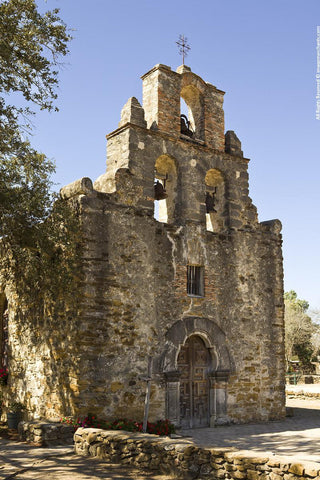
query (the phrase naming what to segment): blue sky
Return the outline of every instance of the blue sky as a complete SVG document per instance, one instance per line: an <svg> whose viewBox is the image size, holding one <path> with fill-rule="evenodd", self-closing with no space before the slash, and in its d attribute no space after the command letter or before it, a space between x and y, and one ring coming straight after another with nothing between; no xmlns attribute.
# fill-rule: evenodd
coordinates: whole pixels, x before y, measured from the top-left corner
<svg viewBox="0 0 320 480"><path fill-rule="evenodd" d="M57 170L54 180L59 184L57 188L83 176L88 176L94 180L105 171L106 134L117 128L121 109L129 97L135 96L142 102L142 85L140 77L157 63L163 63L175 70L182 62L175 43L181 33L187 36L192 48L185 62L198 75L226 92L224 105L226 130L234 130L241 141L244 155L250 159L250 195L258 209L260 221L277 218L283 222L283 246L286 290L295 289L300 298L308 300L313 308L320 308L320 256L319 252L320 218L320 120L316 120L316 51L317 27L320 23L320 0L197 0L134 0L76 0L37 0L41 9L61 8L61 16L74 32L70 52L61 71L58 104L60 112L51 114L40 112L34 120L35 128L32 144L56 161Z"/></svg>

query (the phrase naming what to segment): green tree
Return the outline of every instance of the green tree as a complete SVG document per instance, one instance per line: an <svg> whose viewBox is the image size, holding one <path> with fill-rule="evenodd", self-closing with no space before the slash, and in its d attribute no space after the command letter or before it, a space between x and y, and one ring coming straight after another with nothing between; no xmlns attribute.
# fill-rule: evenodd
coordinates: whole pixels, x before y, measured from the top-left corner
<svg viewBox="0 0 320 480"><path fill-rule="evenodd" d="M314 310L309 311L312 321L315 327L315 331L312 336L313 353L314 360L316 360L320 355L320 310L316 309L312 309Z"/></svg>
<svg viewBox="0 0 320 480"><path fill-rule="evenodd" d="M58 61L68 53L68 43L71 38L65 25L59 17L57 9L40 14L34 0L5 0L0 2L0 236L13 243L22 244L30 243L30 230L46 218L51 210L54 198L50 193L51 183L50 178L54 170L54 163L32 148L27 136L31 131L31 118L35 113L30 106L50 111L55 109L54 102L57 96L55 89L58 83Z"/></svg>
<svg viewBox="0 0 320 480"><path fill-rule="evenodd" d="M310 304L305 300L299 299L295 291L292 290L284 294L285 308L285 344L286 358L288 365L293 356L297 356L301 363L302 367L305 371L310 371L312 367L311 362L314 351L312 340L314 335L317 330L317 326L313 322L309 315L306 314Z"/></svg>
<svg viewBox="0 0 320 480"><path fill-rule="evenodd" d="M58 9L40 13L34 0L0 0L0 227L1 249L1 282L5 283L13 279L25 294L29 293L24 285L29 285L30 294L40 301L42 297L39 292L53 293L54 287L66 288L64 284L70 282L69 276L63 274L69 271L74 258L74 251L76 224L72 211L63 201L57 201L57 195L51 192L52 187L51 176L55 168L53 162L32 148L29 138L32 128L32 118L39 109L48 111L57 110L55 104L58 81L59 62L68 52L68 44L71 39L66 26L60 18Z"/></svg>

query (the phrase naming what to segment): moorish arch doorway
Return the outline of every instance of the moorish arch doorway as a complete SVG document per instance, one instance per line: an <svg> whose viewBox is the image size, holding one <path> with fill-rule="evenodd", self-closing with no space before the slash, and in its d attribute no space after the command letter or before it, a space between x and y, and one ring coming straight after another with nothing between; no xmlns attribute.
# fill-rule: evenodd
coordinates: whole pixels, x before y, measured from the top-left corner
<svg viewBox="0 0 320 480"><path fill-rule="evenodd" d="M177 366L180 373L180 423L182 428L191 428L206 427L210 425L209 404L209 382L208 373L210 370L210 356L209 352L200 336L192 335L187 340L180 350L177 361Z"/></svg>

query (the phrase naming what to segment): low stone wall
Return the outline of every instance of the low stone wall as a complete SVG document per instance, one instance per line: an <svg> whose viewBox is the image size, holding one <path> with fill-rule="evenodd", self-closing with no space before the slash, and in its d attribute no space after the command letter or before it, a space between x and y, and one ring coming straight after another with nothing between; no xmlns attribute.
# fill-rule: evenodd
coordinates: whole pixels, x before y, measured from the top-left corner
<svg viewBox="0 0 320 480"><path fill-rule="evenodd" d="M320 399L320 392L312 392L304 390L303 389L299 390L298 388L295 390L289 388L289 389L286 390L286 394L288 398L292 398L309 399Z"/></svg>
<svg viewBox="0 0 320 480"><path fill-rule="evenodd" d="M64 445L73 443L74 427L58 423L50 423L42 421L34 421L30 422L26 421L21 421L18 426L18 431L20 439L40 446Z"/></svg>
<svg viewBox="0 0 320 480"><path fill-rule="evenodd" d="M204 448L196 446L193 442L181 439L177 440L145 434L103 430L90 428L79 428L74 435L75 445L75 452L80 455L96 457L110 462L130 465L141 468L161 472L182 479L218 479L222 478L244 480L286 480L309 479L320 480L320 464L308 462L297 463L286 457L253 454L249 452L241 452L233 448Z"/></svg>

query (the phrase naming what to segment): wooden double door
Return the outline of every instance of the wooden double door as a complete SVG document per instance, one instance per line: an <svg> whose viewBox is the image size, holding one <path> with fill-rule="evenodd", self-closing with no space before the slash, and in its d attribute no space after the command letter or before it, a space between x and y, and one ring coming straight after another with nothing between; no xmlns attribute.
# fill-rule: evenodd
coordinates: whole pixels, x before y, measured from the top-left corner
<svg viewBox="0 0 320 480"><path fill-rule="evenodd" d="M190 428L205 427L209 426L209 387L208 372L210 364L210 354L203 341L200 336L194 335L188 338L184 346L182 346L178 357L178 369L181 373L180 380L180 420L182 428Z"/></svg>

